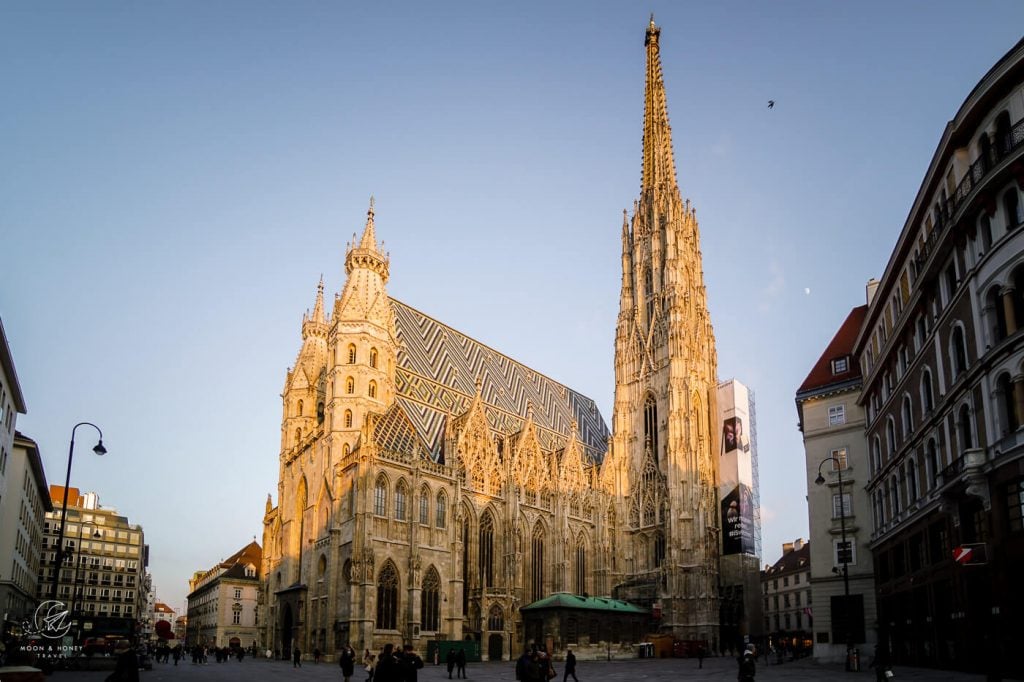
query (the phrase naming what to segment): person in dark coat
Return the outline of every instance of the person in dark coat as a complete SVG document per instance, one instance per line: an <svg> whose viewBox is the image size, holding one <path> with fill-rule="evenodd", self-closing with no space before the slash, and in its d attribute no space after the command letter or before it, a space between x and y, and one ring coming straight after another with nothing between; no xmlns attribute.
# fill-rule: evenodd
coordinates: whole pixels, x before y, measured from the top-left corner
<svg viewBox="0 0 1024 682"><path fill-rule="evenodd" d="M527 682L546 682L547 678L546 674L548 669L548 664L546 660L542 658L540 652L535 649L530 653L530 659L526 668L526 678Z"/></svg>
<svg viewBox="0 0 1024 682"><path fill-rule="evenodd" d="M293 651L293 667L301 667L301 652L300 648L296 645Z"/></svg>
<svg viewBox="0 0 1024 682"><path fill-rule="evenodd" d="M880 682L887 682L886 671L891 669L890 657L888 647L884 643L875 645L875 651L873 659L869 667L875 668L876 680Z"/></svg>
<svg viewBox="0 0 1024 682"><path fill-rule="evenodd" d="M739 659L739 665L738 682L754 682L756 673L756 659L755 648L753 644L748 644L743 654Z"/></svg>
<svg viewBox="0 0 1024 682"><path fill-rule="evenodd" d="M466 657L465 650L460 647L456 657L457 673L457 677L465 679L466 677Z"/></svg>
<svg viewBox="0 0 1024 682"><path fill-rule="evenodd" d="M417 671L423 668L423 662L421 658L414 650L412 644L406 644L403 648L403 652L400 658L400 671L404 682L417 682L418 675Z"/></svg>
<svg viewBox="0 0 1024 682"><path fill-rule="evenodd" d="M697 649L697 656L699 663L699 669L702 669L703 665L703 661L705 657L706 653L704 646L700 645Z"/></svg>
<svg viewBox="0 0 1024 682"><path fill-rule="evenodd" d="M131 646L128 640L118 640L114 650L117 657L116 666L114 672L106 678L106 682L139 682L138 665L138 658L135 651Z"/></svg>
<svg viewBox="0 0 1024 682"><path fill-rule="evenodd" d="M565 664L565 668L563 676L563 682L567 682L569 676L571 675L575 682L579 682L575 672L576 668L576 658L571 649L568 649Z"/></svg>
<svg viewBox="0 0 1024 682"><path fill-rule="evenodd" d="M447 669L448 673L449 679L452 679L452 673L456 663L456 653L454 649L449 649L446 658Z"/></svg>
<svg viewBox="0 0 1024 682"><path fill-rule="evenodd" d="M338 661L341 668L344 682L350 682L350 679L354 673L355 657L355 652L350 646L344 646Z"/></svg>
<svg viewBox="0 0 1024 682"><path fill-rule="evenodd" d="M527 650L517 659L516 668L516 680L523 682L527 681L527 667L529 664L531 652Z"/></svg>
<svg viewBox="0 0 1024 682"><path fill-rule="evenodd" d="M377 665L374 673L374 677L377 682L402 682L402 673L397 660L394 654L394 645L389 643L385 645L378 657Z"/></svg>

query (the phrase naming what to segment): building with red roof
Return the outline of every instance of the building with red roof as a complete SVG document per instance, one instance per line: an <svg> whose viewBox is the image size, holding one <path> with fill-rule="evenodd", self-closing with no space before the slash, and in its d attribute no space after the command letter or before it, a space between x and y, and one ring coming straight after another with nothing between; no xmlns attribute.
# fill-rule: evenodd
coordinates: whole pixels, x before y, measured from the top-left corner
<svg viewBox="0 0 1024 682"><path fill-rule="evenodd" d="M817 660L833 662L846 660L848 647L872 649L877 637L872 625L876 618L873 564L870 548L870 499L865 490L868 479L868 450L864 436L864 411L858 401L862 386L861 367L852 352L868 308L866 304L851 310L797 391L796 404L805 449L810 537L809 573L810 585L805 608L792 616L797 620L805 620L807 631L813 634L813 655ZM875 282L868 284L868 297L874 293Z"/></svg>

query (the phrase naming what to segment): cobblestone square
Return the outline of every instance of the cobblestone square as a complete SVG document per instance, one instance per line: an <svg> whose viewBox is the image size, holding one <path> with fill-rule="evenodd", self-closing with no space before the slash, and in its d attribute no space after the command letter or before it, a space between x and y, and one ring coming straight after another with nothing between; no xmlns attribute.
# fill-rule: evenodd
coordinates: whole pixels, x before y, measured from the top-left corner
<svg viewBox="0 0 1024 682"><path fill-rule="evenodd" d="M238 661L197 665L183 662L176 667L172 664L154 664L153 670L139 673L142 682L251 682L264 679L311 682L326 680L341 682L340 670L336 664L304 661L301 668L294 668L290 662L246 659ZM729 657L706 658L701 670L696 659L622 660L608 662L580 661L577 667L577 676L581 682L675 682L681 680L736 680L737 662ZM867 682L874 680L874 670L867 670L857 673L847 673L839 666L820 665L806 659L779 665L766 665L759 661L756 680L783 680L799 682L846 679ZM983 676L939 670L896 667L894 680L962 682L983 680ZM469 664L467 671L468 679L477 682L515 682L514 662L488 663ZM102 682L110 671L54 672L53 682ZM445 667L428 665L419 672L418 682L441 682L448 679ZM358 668L352 682L364 682L365 676ZM555 679L560 682L564 669L559 661L554 665L559 674Z"/></svg>

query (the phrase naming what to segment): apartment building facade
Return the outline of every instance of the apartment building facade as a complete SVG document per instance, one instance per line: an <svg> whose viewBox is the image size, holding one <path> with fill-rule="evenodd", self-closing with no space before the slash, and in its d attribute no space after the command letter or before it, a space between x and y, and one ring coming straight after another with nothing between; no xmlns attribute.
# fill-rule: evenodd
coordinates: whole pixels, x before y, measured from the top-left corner
<svg viewBox="0 0 1024 682"><path fill-rule="evenodd" d="M871 542L877 585L879 639L897 663L979 671L1012 671L1012 655L1024 633L1024 625L1014 616L1024 611L1024 590L1017 576L1024 557L1024 328L1024 39L985 74L946 127L871 302L853 352L862 369L863 386L859 401L865 410L870 469L867 488L872 508Z"/></svg>

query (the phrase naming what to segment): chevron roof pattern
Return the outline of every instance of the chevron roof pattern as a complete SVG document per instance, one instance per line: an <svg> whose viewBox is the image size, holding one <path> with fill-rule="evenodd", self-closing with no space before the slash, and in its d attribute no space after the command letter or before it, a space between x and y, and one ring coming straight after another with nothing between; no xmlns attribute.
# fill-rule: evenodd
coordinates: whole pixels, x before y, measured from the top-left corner
<svg viewBox="0 0 1024 682"><path fill-rule="evenodd" d="M481 379L481 392L492 428L503 433L514 433L522 429L530 405L542 448L549 450L561 449L570 433L572 422L577 422L578 437L588 457L595 462L600 462L606 452L609 430L594 401L391 297L400 346L397 354L396 393L410 420L437 459L441 450L445 416L464 413L476 393L476 379Z"/></svg>

